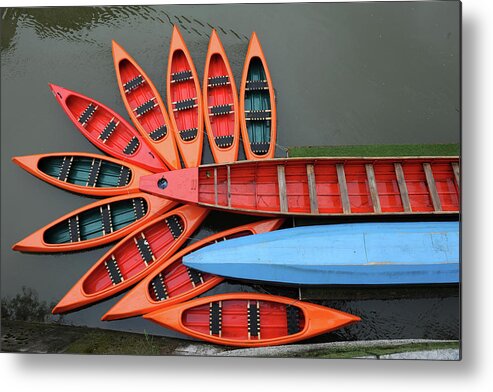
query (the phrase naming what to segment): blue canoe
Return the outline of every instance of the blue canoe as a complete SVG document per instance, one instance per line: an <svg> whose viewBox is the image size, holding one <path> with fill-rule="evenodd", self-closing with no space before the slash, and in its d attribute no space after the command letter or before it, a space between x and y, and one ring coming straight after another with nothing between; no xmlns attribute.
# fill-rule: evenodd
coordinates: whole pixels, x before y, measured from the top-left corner
<svg viewBox="0 0 493 392"><path fill-rule="evenodd" d="M354 223L298 227L224 241L203 248L184 257L184 265L205 272L232 278L300 285L374 285L397 284L435 284L459 282L459 222L382 222L380 223Z"/></svg>

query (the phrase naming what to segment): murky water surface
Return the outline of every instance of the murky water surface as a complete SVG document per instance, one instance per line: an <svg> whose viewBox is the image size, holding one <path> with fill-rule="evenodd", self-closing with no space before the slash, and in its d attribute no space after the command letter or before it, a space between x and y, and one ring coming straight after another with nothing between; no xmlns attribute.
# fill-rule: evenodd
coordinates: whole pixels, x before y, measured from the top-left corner
<svg viewBox="0 0 493 392"><path fill-rule="evenodd" d="M459 41L459 4L454 2L413 2L407 3L348 3L318 4L98 7L3 9L1 35L1 296L14 296L25 286L35 289L43 301L56 302L108 248L63 255L20 254L11 251L10 246L30 233L65 213L93 201L57 189L34 178L10 162L11 156L60 151L97 151L73 126L51 95L47 83L52 82L93 97L125 115L125 111L116 83L111 52L111 40L115 39L139 62L165 98L165 75L172 24L179 24L201 78L211 28L216 28L227 52L238 86L250 34L256 30L264 49L277 93L279 157L284 155L283 146L394 143L458 143L460 138ZM321 336L318 340L397 338L458 338L460 317L458 287L360 291L343 289L333 293L321 303L362 316L363 322L337 333ZM139 318L103 323L98 319L117 301L118 297L65 316L66 323L161 334L171 333ZM195 236L195 240L220 229L247 222L253 218L213 212ZM216 288L214 292L254 290L298 296L298 289L241 284L229 281ZM213 161L207 145L202 162Z"/></svg>

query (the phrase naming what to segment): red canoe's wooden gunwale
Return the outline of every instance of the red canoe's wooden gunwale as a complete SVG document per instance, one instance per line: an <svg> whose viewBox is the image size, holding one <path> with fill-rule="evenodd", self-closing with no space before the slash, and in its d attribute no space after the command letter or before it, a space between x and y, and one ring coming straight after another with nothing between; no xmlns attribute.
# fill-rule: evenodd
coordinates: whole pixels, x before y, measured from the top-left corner
<svg viewBox="0 0 493 392"><path fill-rule="evenodd" d="M192 270L183 265L182 258L186 255L194 251L217 241L266 232L275 230L281 226L283 219L272 219L244 225L209 236L183 249L170 258L156 270L149 274L103 316L101 320L113 320L140 315L181 302L188 300L205 292L223 281L222 277L215 276Z"/></svg>
<svg viewBox="0 0 493 392"><path fill-rule="evenodd" d="M23 169L42 180L55 186L75 193L98 197L104 197L121 195L132 193L139 192L139 178L152 173L135 165L106 156L97 154L74 152L63 152L59 153L40 154L25 156L13 157L12 160ZM78 158L83 158L92 161L91 169L87 172L87 181L86 185L79 185L71 182L71 174L73 167L73 162ZM119 186L104 186L98 183L99 173L104 170L104 163L110 163L121 167L118 179ZM44 160L48 160L55 157L59 157L68 162L67 169L61 179L61 173L56 177L45 173L41 168Z"/></svg>
<svg viewBox="0 0 493 392"><path fill-rule="evenodd" d="M112 40L112 50L117 80L121 96L130 117L139 132L147 141L153 150L167 166L169 169L173 170L181 168L180 160L177 147L174 138L174 132L165 106L158 91L148 76L134 59L116 42Z"/></svg>
<svg viewBox="0 0 493 392"><path fill-rule="evenodd" d="M139 188L153 194L212 208L257 215L349 216L354 215L457 214L460 208L459 193L459 157L410 157L342 158L292 158L267 160L251 162L247 161L218 165L204 165L195 170L190 169L186 172L159 173L141 178Z"/></svg>
<svg viewBox="0 0 493 392"><path fill-rule="evenodd" d="M244 65L241 82L239 103L240 107L240 123L244 149L247 160L253 160L270 159L274 158L277 134L277 114L275 96L275 91L273 85L272 80L260 42L255 32L253 31L249 44ZM261 62L263 70L265 74L265 82L267 85L266 89L269 95L270 109L270 144L266 153L262 154L253 152L247 125L247 121L246 106L245 100L248 92L247 82L249 70L252 61L257 59Z"/></svg>
<svg viewBox="0 0 493 392"><path fill-rule="evenodd" d="M285 344L305 339L341 328L360 321L359 317L311 303L299 301L295 299L264 294L252 293L231 293L204 297L167 307L142 316L163 326L199 339L218 344L242 347L255 347Z"/></svg>
<svg viewBox="0 0 493 392"><path fill-rule="evenodd" d="M112 248L94 264L53 309L52 313L64 313L76 309L112 296L135 284L141 279L161 266L190 236L207 216L209 210L194 206L182 206L154 219L148 223L136 229Z"/></svg>
<svg viewBox="0 0 493 392"><path fill-rule="evenodd" d="M167 78L167 100L170 117L175 132L175 139L184 163L186 167L195 167L201 164L203 142L203 130L204 126L202 96L198 75L191 56L181 35L177 27L174 25L169 51Z"/></svg>
<svg viewBox="0 0 493 392"><path fill-rule="evenodd" d="M49 253L77 251L102 246L120 239L158 215L164 213L178 204L176 202L140 192L108 198L90 204L69 213L38 230L14 245L12 250L26 252ZM123 204L133 205L133 213L132 218L122 222L121 217L115 216L116 208L111 208ZM58 243L48 242L47 238L57 231L68 232L69 241ZM89 216L98 218L93 222L88 222L89 225L98 227L86 236L83 231L84 217ZM121 220L116 228L117 220Z"/></svg>
<svg viewBox="0 0 493 392"><path fill-rule="evenodd" d="M86 138L97 147L106 153L120 160L130 162L153 172L159 172L168 170L165 164L156 156L152 153L151 149L138 132L124 119L108 107L93 99L76 92L55 85L49 84L53 94L67 115Z"/></svg>
<svg viewBox="0 0 493 392"><path fill-rule="evenodd" d="M205 64L203 86L203 99L205 123L209 142L215 163L224 163L236 161L238 156L239 142L239 111L237 91L233 73L222 44L215 30L213 29L211 35Z"/></svg>

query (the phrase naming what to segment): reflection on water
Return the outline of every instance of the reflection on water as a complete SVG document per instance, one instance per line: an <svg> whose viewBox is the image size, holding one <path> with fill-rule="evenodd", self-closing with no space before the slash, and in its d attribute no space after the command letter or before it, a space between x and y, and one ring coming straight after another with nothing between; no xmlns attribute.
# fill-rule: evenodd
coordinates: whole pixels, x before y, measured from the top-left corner
<svg viewBox="0 0 493 392"><path fill-rule="evenodd" d="M103 248L67 255L40 255L14 253L8 246L63 214L92 201L57 189L30 176L10 162L11 156L58 151L99 152L77 132L50 94L47 84L53 82L96 98L123 115L125 110L117 89L111 53L111 39L117 40L144 68L164 98L165 72L172 24L179 24L201 78L211 29L217 29L229 58L238 86L251 31L257 32L264 48L276 91L278 114L278 142L280 146L305 145L396 143L457 143L459 139L459 5L454 2L423 2L419 3L356 3L253 5L81 7L47 8L8 8L2 10L1 53L1 160L2 168L1 207L2 213L1 284L2 296L14 297L25 286L36 290L41 301L57 302L108 248ZM414 288L404 294L397 289L387 296L378 291L335 290L323 297L309 300L362 316L363 321L341 331L320 337L315 341L352 339L413 338L453 339L459 336L459 297L457 288L444 292L437 288ZM139 318L104 323L98 320L122 295L68 315L65 322L81 325L160 334L177 335ZM259 218L213 212L188 242L193 242L214 232L252 221ZM229 281L209 292L257 291L296 297L309 294L291 287L275 287ZM213 162L206 137L203 162ZM299 220L296 225L311 223ZM279 148L277 156L285 153Z"/></svg>

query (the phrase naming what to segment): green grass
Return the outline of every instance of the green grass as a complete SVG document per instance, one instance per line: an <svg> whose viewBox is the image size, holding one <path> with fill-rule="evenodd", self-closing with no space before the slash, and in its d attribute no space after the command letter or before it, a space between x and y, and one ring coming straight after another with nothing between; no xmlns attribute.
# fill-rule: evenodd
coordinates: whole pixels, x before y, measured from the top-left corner
<svg viewBox="0 0 493 392"><path fill-rule="evenodd" d="M357 145L335 146L316 146L294 147L288 148L289 157L339 157L343 156L348 157L366 157L389 156L452 156L460 154L460 144L407 144L405 145Z"/></svg>

